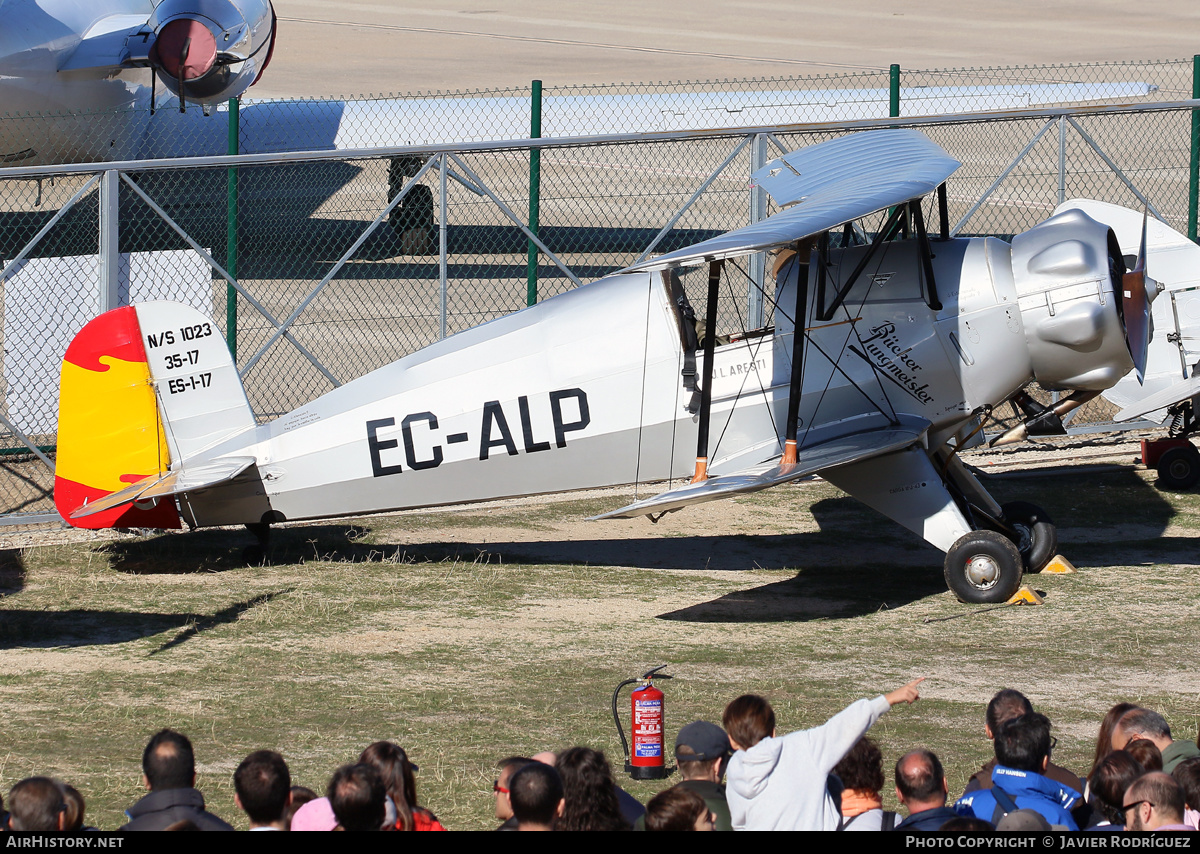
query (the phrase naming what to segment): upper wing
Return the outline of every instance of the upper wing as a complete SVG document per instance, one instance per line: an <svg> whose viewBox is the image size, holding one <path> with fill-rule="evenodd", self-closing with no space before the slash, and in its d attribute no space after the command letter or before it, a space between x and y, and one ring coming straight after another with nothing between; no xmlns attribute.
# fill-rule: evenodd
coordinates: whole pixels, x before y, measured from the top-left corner
<svg viewBox="0 0 1200 854"><path fill-rule="evenodd" d="M768 488L824 470L895 452L921 441L929 426L924 419L901 415L899 424L880 429L850 434L801 449L798 463L790 466L772 462L731 474L711 477L704 481L687 485L597 516L591 519L627 518L676 510L686 506L725 498Z"/></svg>
<svg viewBox="0 0 1200 854"><path fill-rule="evenodd" d="M922 134L916 130L892 129L858 133L808 147L776 159L752 174L753 181L767 191L785 211L712 239L631 266L629 270L657 270L740 256L779 247L932 192L962 165Z"/></svg>

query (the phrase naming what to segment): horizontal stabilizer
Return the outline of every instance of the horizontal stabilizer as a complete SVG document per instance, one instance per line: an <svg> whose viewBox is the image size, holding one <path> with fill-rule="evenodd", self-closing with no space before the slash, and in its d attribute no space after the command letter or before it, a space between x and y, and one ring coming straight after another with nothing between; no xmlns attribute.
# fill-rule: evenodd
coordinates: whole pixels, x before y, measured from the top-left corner
<svg viewBox="0 0 1200 854"><path fill-rule="evenodd" d="M78 519L138 501L146 501L191 492L210 487L232 480L257 462L254 457L230 457L220 459L191 468L187 468L147 477L121 490L112 493L80 507L70 514L70 519Z"/></svg>
<svg viewBox="0 0 1200 854"><path fill-rule="evenodd" d="M1187 380L1183 380L1127 406L1116 413L1114 420L1118 422L1124 421L1166 408L1196 395L1200 393L1200 374L1196 374Z"/></svg>
<svg viewBox="0 0 1200 854"><path fill-rule="evenodd" d="M767 164L752 175L753 183L765 189L784 210L763 220L700 243L633 265L629 270L640 271L664 269L741 256L780 247L884 209L927 195L945 181L961 164L917 130L892 129L857 133L795 151Z"/></svg>
<svg viewBox="0 0 1200 854"><path fill-rule="evenodd" d="M920 441L928 428L927 421L848 435L800 450L798 464L783 465L776 461L731 474L711 477L704 481L668 491L608 513L597 515L591 519L631 518L642 515L674 511L686 506L758 491L828 469L900 450Z"/></svg>

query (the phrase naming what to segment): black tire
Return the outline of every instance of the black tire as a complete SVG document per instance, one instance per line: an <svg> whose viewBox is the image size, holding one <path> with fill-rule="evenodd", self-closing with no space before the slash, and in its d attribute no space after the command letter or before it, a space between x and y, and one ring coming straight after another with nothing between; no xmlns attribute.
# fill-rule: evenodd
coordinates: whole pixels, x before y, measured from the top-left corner
<svg viewBox="0 0 1200 854"><path fill-rule="evenodd" d="M1022 501L1016 501L1004 504L1002 508L1005 520L1018 532L1018 538L1014 541L1023 559L1026 573L1039 573L1057 553L1057 530L1046 511L1034 504Z"/></svg>
<svg viewBox="0 0 1200 854"><path fill-rule="evenodd" d="M1191 489L1200 479L1200 454L1193 446L1171 448L1164 452L1157 463L1158 480L1161 487L1179 491Z"/></svg>
<svg viewBox="0 0 1200 854"><path fill-rule="evenodd" d="M961 601L976 604L996 604L1006 602L1020 587L1024 563L1016 546L1004 535L988 530L977 530L960 537L947 553L944 565L946 582L949 588Z"/></svg>

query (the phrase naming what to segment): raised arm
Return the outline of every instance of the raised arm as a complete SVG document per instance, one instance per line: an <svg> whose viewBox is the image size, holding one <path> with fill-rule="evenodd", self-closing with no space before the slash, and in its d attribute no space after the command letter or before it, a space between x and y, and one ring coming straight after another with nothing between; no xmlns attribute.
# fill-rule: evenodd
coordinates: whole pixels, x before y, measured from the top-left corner
<svg viewBox="0 0 1200 854"><path fill-rule="evenodd" d="M890 707L902 702L910 704L914 702L920 698L918 687L920 683L924 681L926 677L919 677L903 686L884 695Z"/></svg>

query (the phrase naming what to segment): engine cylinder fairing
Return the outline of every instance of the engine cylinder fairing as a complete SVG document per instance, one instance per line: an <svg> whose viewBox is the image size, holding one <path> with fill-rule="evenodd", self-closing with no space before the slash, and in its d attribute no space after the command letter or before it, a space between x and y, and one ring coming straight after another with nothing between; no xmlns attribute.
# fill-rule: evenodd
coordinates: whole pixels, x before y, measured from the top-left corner
<svg viewBox="0 0 1200 854"><path fill-rule="evenodd" d="M148 22L154 33L154 44L150 51L150 61L163 84L174 94L192 103L213 104L239 96L258 78L270 58L275 28L275 15L269 0L162 0Z"/></svg>
<svg viewBox="0 0 1200 854"><path fill-rule="evenodd" d="M1015 237L1012 243L1012 268L1028 347L1036 380L1046 389L1104 390L1110 388L1133 367L1121 315L1119 282L1125 266L1112 230L1078 210L1067 210Z"/></svg>

